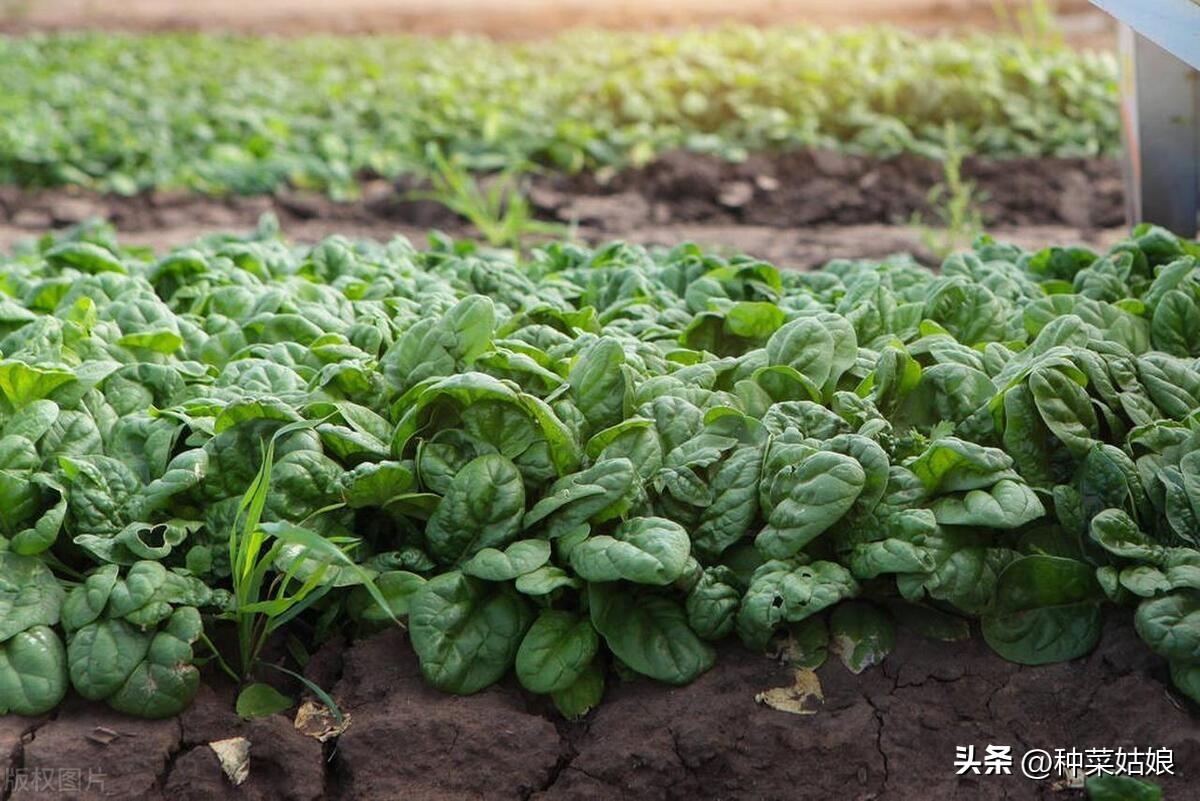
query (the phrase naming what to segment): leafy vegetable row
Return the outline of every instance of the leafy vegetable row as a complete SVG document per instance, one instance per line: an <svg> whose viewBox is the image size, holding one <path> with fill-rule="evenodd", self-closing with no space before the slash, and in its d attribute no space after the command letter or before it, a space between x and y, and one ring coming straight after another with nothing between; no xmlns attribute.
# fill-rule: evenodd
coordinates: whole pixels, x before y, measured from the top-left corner
<svg viewBox="0 0 1200 801"><path fill-rule="evenodd" d="M1076 53L1064 48L1035 48L1014 39L979 36L961 40L926 40L883 29L831 33L793 28L771 30L731 27L713 31L652 35L592 32L516 45L475 39L337 38L279 39L190 35L115 36L110 33L0 38L0 68L6 89L0 100L0 184L79 185L127 194L150 188L184 188L208 192L266 192L288 184L350 195L363 171L391 178L427 166L427 148L433 144L468 168L490 170L533 163L566 170L645 163L664 150L682 148L737 158L749 151L817 146L871 154L940 153L948 123L960 126L957 141L971 152L999 156L1086 156L1115 152L1119 144L1115 63L1106 55Z"/></svg>
<svg viewBox="0 0 1200 801"><path fill-rule="evenodd" d="M427 680L447 692L474 693L514 670L522 685L576 716L598 702L614 669L682 685L713 665L713 642L731 636L762 650L786 632L795 658L819 659L830 643L857 672L886 654L898 623L933 637L961 638L976 617L989 644L1007 659L1034 664L1080 657L1096 644L1105 605L1128 606L1147 646L1169 661L1177 688L1200 701L1200 247L1146 226L1105 254L1057 248L1031 254L986 238L933 272L904 257L878 263L835 261L816 273L785 272L750 258L721 259L688 244L658 253L618 242L595 250L555 243L524 262L435 238L429 250L332 238L311 249L288 246L266 225L250 238L212 237L161 258L118 246L106 228L85 228L9 258L0 276L0 711L33 714L55 707L68 688L135 715L171 715L195 693L202 628L218 635L231 615L271 609L238 589L255 580L302 602L275 608L295 640L311 644L350 624L363 632L404 619ZM239 542L270 543L266 559L245 558Z"/></svg>

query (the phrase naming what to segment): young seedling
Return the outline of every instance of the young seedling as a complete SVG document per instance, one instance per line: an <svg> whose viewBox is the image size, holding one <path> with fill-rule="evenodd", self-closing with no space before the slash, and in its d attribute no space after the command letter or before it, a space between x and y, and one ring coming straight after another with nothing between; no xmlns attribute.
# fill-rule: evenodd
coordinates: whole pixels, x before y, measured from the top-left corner
<svg viewBox="0 0 1200 801"><path fill-rule="evenodd" d="M920 213L913 213L912 224L918 230L923 245L938 258L942 259L959 249L966 247L983 231L983 221L980 205L985 197L977 192L975 183L963 177L963 167L966 151L960 142L956 128L948 122L945 127L945 138L942 181L930 189L926 200L933 212L935 225L928 225Z"/></svg>
<svg viewBox="0 0 1200 801"><path fill-rule="evenodd" d="M409 198L429 200L439 203L465 219L476 229L488 245L520 251L530 236L564 236L569 230L568 226L536 219L530 203L520 188L524 172L522 164L512 165L484 182L477 181L470 173L448 158L435 146L428 150L431 167L427 175L433 189L411 193Z"/></svg>

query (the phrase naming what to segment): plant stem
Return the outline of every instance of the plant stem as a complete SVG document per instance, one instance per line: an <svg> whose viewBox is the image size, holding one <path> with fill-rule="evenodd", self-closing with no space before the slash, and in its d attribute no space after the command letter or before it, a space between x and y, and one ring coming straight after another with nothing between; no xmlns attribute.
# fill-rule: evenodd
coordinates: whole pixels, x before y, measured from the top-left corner
<svg viewBox="0 0 1200 801"><path fill-rule="evenodd" d="M239 676L237 672L229 665L207 635L208 634L202 632L200 636L200 641L204 643L210 650L218 665L229 677L239 684L244 680L244 676Z"/></svg>

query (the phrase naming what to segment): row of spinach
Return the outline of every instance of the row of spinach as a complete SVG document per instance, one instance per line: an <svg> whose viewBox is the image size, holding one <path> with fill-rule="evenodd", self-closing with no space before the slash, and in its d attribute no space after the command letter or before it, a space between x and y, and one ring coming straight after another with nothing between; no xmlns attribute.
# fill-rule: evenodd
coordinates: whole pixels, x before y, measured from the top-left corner
<svg viewBox="0 0 1200 801"><path fill-rule="evenodd" d="M942 640L965 637L974 618L997 653L1028 665L1075 658L1096 645L1106 606L1128 607L1146 645L1167 660L1177 689L1200 701L1200 272L1195 244L1145 226L1103 255L1069 247L1029 253L984 237L933 272L904 256L877 262L835 261L816 273L787 272L749 258L722 259L689 244L655 253L629 244L545 246L525 261L434 237L428 249L331 238L312 248L289 247L266 225L252 237L212 236L162 258L119 246L105 227L87 227L11 255L0 274L0 711L34 715L55 707L69 689L133 715L165 716L187 706L225 622L254 614L301 652L337 631L405 623L427 680L446 692L475 693L512 671L528 691L550 695L565 715L579 715L600 701L606 681L627 671L682 685L713 665L715 642L731 636L760 651L787 639L794 659L818 661L830 647L856 672L886 656L898 624ZM270 542L269 559L242 561L238 548Z"/></svg>

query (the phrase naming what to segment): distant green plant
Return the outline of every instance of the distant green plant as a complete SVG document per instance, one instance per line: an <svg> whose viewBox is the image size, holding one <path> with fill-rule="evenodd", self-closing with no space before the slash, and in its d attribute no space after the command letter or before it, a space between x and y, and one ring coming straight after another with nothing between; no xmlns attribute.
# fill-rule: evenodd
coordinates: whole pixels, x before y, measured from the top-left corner
<svg viewBox="0 0 1200 801"><path fill-rule="evenodd" d="M326 192L338 200L358 196L362 176L411 177L426 165L426 148L434 143L456 165L480 175L527 164L567 172L644 165L666 151L687 150L737 160L751 152L827 148L880 156L927 152L939 144L941 120L956 119L975 154L1002 157L1090 157L1120 152L1117 67L1111 55L1029 45L1017 35L922 38L882 27L831 32L807 27L732 27L676 33L576 32L534 43L492 42L476 38L340 37L287 38L86 33L0 38L0 185L75 185L128 195L156 187L215 193L268 193L286 187ZM1022 16L1027 31L1047 30L1036 13Z"/></svg>
<svg viewBox="0 0 1200 801"><path fill-rule="evenodd" d="M438 147L430 147L429 152L431 167L428 176L433 190L413 192L409 197L435 201L467 220L490 246L510 248L519 251L530 236L562 236L569 231L568 226L536 219L531 204L521 189L522 165L510 167L481 183L469 172L445 156Z"/></svg>
<svg viewBox="0 0 1200 801"><path fill-rule="evenodd" d="M1005 32L1018 36L1028 44L1035 47L1061 46L1065 41L1057 19L1057 0L992 0L993 10L1000 26Z"/></svg>
<svg viewBox="0 0 1200 801"><path fill-rule="evenodd" d="M965 178L963 172L963 163L967 153L954 126L948 123L945 127L945 137L942 181L930 189L926 199L936 222L932 225L927 224L919 212L914 214L912 223L919 231L923 245L939 258L944 258L954 251L969 245L983 231L983 220L980 205L985 196L977 192L975 183Z"/></svg>

